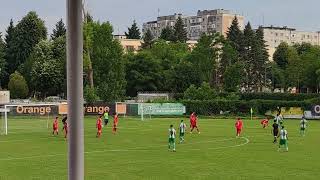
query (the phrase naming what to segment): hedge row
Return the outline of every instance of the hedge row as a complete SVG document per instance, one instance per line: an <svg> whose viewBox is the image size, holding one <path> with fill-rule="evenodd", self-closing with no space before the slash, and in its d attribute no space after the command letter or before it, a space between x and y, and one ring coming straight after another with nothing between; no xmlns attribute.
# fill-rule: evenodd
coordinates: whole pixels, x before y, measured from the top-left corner
<svg viewBox="0 0 320 180"><path fill-rule="evenodd" d="M256 99L269 100L273 100L292 101L304 101L308 99L311 99L316 98L320 96L320 94L316 94L308 93L309 94L303 93L294 94L290 93L240 93L239 95L241 100L251 100Z"/></svg>
<svg viewBox="0 0 320 180"><path fill-rule="evenodd" d="M269 110L276 110L277 107L300 107L304 109L310 109L312 104L307 101L290 101L268 100L252 100L248 101L240 100L215 100L211 101L185 100L180 101L186 106L187 112L188 114L192 112L196 112L200 115L216 115L220 113L220 111L229 111L233 114L246 114L250 112L250 108L253 108L254 112L260 114L265 114Z"/></svg>
<svg viewBox="0 0 320 180"><path fill-rule="evenodd" d="M238 97L239 95L240 100L247 100L245 101L254 100L258 100L256 99L265 100L272 100L291 101L304 101L310 99L319 98L320 96L320 94L316 94L308 93L310 94L301 93L297 94L287 93L237 93ZM176 93L171 96L176 100L182 100L184 94L182 93ZM222 98L226 98L228 97L230 93L219 93L218 96Z"/></svg>

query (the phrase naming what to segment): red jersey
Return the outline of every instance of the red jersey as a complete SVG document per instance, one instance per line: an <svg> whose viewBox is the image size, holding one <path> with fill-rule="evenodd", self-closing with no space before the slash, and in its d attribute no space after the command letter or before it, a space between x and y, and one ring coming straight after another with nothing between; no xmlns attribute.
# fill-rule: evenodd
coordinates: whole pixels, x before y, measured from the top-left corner
<svg viewBox="0 0 320 180"><path fill-rule="evenodd" d="M98 129L102 129L102 122L101 118L98 118L96 125L96 126Z"/></svg>
<svg viewBox="0 0 320 180"><path fill-rule="evenodd" d="M239 120L237 120L235 124L235 127L238 129L242 129L243 127L243 123L241 119Z"/></svg>
<svg viewBox="0 0 320 180"><path fill-rule="evenodd" d="M266 119L265 119L261 121L261 124L264 125L268 124L268 120Z"/></svg>
<svg viewBox="0 0 320 180"><path fill-rule="evenodd" d="M58 129L58 120L56 118L53 123L53 129Z"/></svg>
<svg viewBox="0 0 320 180"><path fill-rule="evenodd" d="M118 115L115 115L114 117L114 121L113 122L114 126L117 126L118 124Z"/></svg>

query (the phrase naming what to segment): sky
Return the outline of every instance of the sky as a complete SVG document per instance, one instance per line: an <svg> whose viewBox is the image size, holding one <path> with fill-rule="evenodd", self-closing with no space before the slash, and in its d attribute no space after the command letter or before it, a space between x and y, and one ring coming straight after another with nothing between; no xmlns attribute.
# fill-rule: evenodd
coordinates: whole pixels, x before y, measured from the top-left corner
<svg viewBox="0 0 320 180"><path fill-rule="evenodd" d="M195 15L197 10L212 9L216 9L220 8L230 10L234 13L245 16L245 20L250 21L254 28L260 25L286 26L296 28L297 30L316 31L320 31L320 22L318 19L320 13L319 9L320 5L320 0L86 0L86 7L96 20L105 21L110 21L114 28L114 34L123 34L135 19L141 28L143 22L155 20L159 11L160 15L167 15L177 13L181 13L185 15ZM36 11L45 22L50 34L56 22L61 18L65 21L66 13L66 0L0 0L0 31L3 35L12 18L15 24L25 15L30 11Z"/></svg>

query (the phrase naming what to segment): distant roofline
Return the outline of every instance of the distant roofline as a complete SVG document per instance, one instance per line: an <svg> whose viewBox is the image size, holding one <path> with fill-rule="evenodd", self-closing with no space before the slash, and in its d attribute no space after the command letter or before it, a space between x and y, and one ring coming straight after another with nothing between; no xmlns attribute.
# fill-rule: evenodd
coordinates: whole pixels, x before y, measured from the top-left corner
<svg viewBox="0 0 320 180"><path fill-rule="evenodd" d="M295 28L291 28L286 26L281 27L279 26L274 26L270 25L272 26L262 26L260 27L264 29L268 29L283 30L296 31L296 29Z"/></svg>

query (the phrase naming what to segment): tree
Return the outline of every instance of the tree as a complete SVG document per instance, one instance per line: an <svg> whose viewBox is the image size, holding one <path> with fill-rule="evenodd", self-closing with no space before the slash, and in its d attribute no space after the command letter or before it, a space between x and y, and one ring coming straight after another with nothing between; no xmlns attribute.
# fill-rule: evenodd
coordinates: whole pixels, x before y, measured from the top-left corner
<svg viewBox="0 0 320 180"><path fill-rule="evenodd" d="M287 43L283 42L282 41L276 49L275 53L273 55L273 59L280 68L284 70L284 68L285 70L288 64L288 55L289 47Z"/></svg>
<svg viewBox="0 0 320 180"><path fill-rule="evenodd" d="M150 30L148 29L146 33L144 34L143 41L144 41L142 45L143 48L151 48L152 44L153 44L153 40L154 38Z"/></svg>
<svg viewBox="0 0 320 180"><path fill-rule="evenodd" d="M182 93L191 85L200 86L202 82L201 82L199 77L199 73L192 63L187 61L183 61L176 65L175 65L173 69L168 73L170 73L168 78L166 78L166 81L169 87L172 92Z"/></svg>
<svg viewBox="0 0 320 180"><path fill-rule="evenodd" d="M111 102L118 101L123 99L125 94L125 88L126 84L125 77L125 62L123 58L123 51L122 47L118 41L113 39L113 30L111 24L108 22L101 23L99 22L94 22L93 25L92 48L91 54L90 54L92 62L95 88L97 93L101 99L106 102Z"/></svg>
<svg viewBox="0 0 320 180"><path fill-rule="evenodd" d="M281 88L285 89L286 87L286 81L285 74L284 70L279 67L274 61L272 64L271 62L271 72L268 77L270 80L271 78L272 84L272 90L276 89L277 88Z"/></svg>
<svg viewBox="0 0 320 180"><path fill-rule="evenodd" d="M184 27L184 24L182 18L181 19L180 15L176 21L174 28L174 37L176 42L186 42L188 40L187 35L187 33Z"/></svg>
<svg viewBox="0 0 320 180"><path fill-rule="evenodd" d="M248 23L245 27L243 35L243 52L241 55L242 58L240 59L243 61L244 65L245 75L243 79L243 84L245 84L245 87L247 91L251 91L253 90L253 86L258 82L255 81L257 81L254 76L254 71L255 71L254 67L255 59L256 52L253 51L257 49L255 48L256 44L256 40L255 42L256 37L255 33L251 27L251 25L249 21Z"/></svg>
<svg viewBox="0 0 320 180"><path fill-rule="evenodd" d="M243 76L243 64L242 64L239 62L236 63L227 67L224 73L224 81L223 86L225 91L228 92L238 92L240 89L240 87L242 79L241 77Z"/></svg>
<svg viewBox="0 0 320 180"><path fill-rule="evenodd" d="M29 87L31 87L34 92L40 93L40 97L43 98L49 95L56 95L62 92L62 88L64 84L64 71L63 62L59 62L58 60L54 58L53 51L53 43L46 40L41 40L35 47L28 61L31 64L31 68Z"/></svg>
<svg viewBox="0 0 320 180"><path fill-rule="evenodd" d="M160 39L162 39L166 41L173 41L175 40L174 33L174 29L172 29L172 28L168 26L166 27L163 29L162 28L161 34L159 38Z"/></svg>
<svg viewBox="0 0 320 180"><path fill-rule="evenodd" d="M47 30L44 24L44 21L40 19L36 13L37 12L31 11L24 17L22 19L17 25L14 29L14 35L12 39L12 44L10 44L8 51L12 54L12 58L8 61L8 65L9 73L13 72L18 69L18 67L22 64L27 60L35 45L43 39L46 39L47 34Z"/></svg>
<svg viewBox="0 0 320 180"><path fill-rule="evenodd" d="M212 100L216 98L217 96L217 94L215 90L210 87L209 83L203 82L199 88L197 88L193 85L190 86L184 93L184 99L193 100Z"/></svg>
<svg viewBox="0 0 320 180"><path fill-rule="evenodd" d="M3 70L1 71L6 72L3 76L1 80L2 87L6 87L8 86L9 78L10 74L14 72L11 68L10 70L9 64L10 62L14 62L13 49L14 51L13 43L13 39L15 35L14 34L14 25L12 20L11 18L8 28L6 29L5 42L5 58L4 56L6 63L5 61L5 66Z"/></svg>
<svg viewBox="0 0 320 180"><path fill-rule="evenodd" d="M1 83L3 82L1 82L4 77L5 77L6 73L6 68L5 53L5 44L2 39L2 35L0 32L0 90L2 89L2 85Z"/></svg>
<svg viewBox="0 0 320 180"><path fill-rule="evenodd" d="M267 64L269 61L269 54L267 48L266 42L264 39L264 33L262 28L260 27L259 27L256 32L256 42L254 48L255 55L254 68L254 72L255 76L257 79L257 84L259 87L259 84L262 85L262 81L260 80L265 79L264 80L264 83L268 80L263 78L266 78L267 77L266 72ZM267 86L267 84L263 84L265 85L263 86Z"/></svg>
<svg viewBox="0 0 320 180"><path fill-rule="evenodd" d="M150 52L141 52L137 54L132 54L127 57L128 59L128 63L126 69L127 91L127 95L131 96L132 97L136 96L137 92L142 91L157 91L163 86L162 82L162 77L161 73L162 71L161 67L160 62L159 60L154 58Z"/></svg>
<svg viewBox="0 0 320 180"><path fill-rule="evenodd" d="M93 39L93 29L95 24L94 23L92 20L92 18L90 19L87 17L91 17L88 13L84 16L88 18L86 18L83 27L83 36L84 40L83 47L83 60L84 72L86 75L86 79L88 82L91 89L94 89L94 79L92 63L91 56L92 52L92 48L93 44L92 45Z"/></svg>
<svg viewBox="0 0 320 180"><path fill-rule="evenodd" d="M129 29L128 27L128 32L125 32L125 34L128 40L129 39L141 39L141 34L139 28L138 29L137 24L135 20L134 20L132 25Z"/></svg>
<svg viewBox="0 0 320 180"><path fill-rule="evenodd" d="M65 36L66 34L66 30L65 25L62 19L59 19L61 20L57 22L55 26L55 29L53 29L53 33L51 35L51 39L54 40L59 37L61 36Z"/></svg>
<svg viewBox="0 0 320 180"><path fill-rule="evenodd" d="M243 51L243 34L241 30L240 29L238 20L237 16L235 16L230 27L229 27L226 36L227 34L227 40L229 40L230 41L232 46L241 54L239 54L240 56Z"/></svg>
<svg viewBox="0 0 320 180"><path fill-rule="evenodd" d="M187 57L189 61L193 64L199 73L200 75L200 82L204 81L209 83L213 86L215 79L214 79L216 72L217 74L216 67L217 69L216 63L219 57L221 37L221 35L217 33L210 35L203 34L199 40L197 45L193 50L189 56Z"/></svg>
<svg viewBox="0 0 320 180"><path fill-rule="evenodd" d="M230 66L235 63L239 61L239 56L238 52L234 48L228 40L226 40L223 44L221 58L219 63L219 67L220 81L223 81L223 75L227 67Z"/></svg>
<svg viewBox="0 0 320 180"><path fill-rule="evenodd" d="M10 75L10 79L8 84L8 88L10 91L10 96L13 98L26 98L28 94L28 87L26 82L24 78L20 73L16 71L16 72Z"/></svg>
<svg viewBox="0 0 320 180"><path fill-rule="evenodd" d="M295 87L298 89L298 93L299 92L301 85L301 84L303 77L303 72L305 68L305 62L303 62L299 56L297 51L295 48L291 47L289 47L287 51L287 57L288 63L285 70L287 77L287 82L289 86Z"/></svg>

